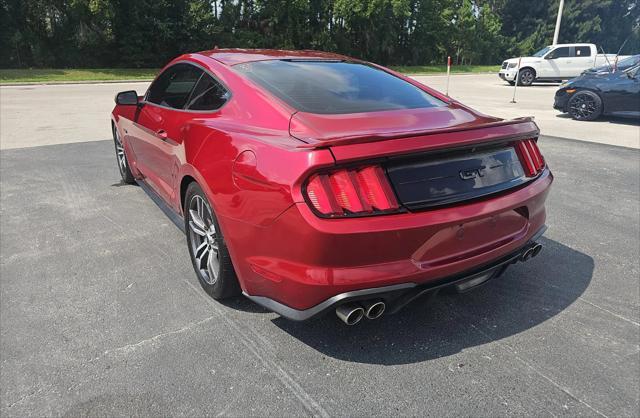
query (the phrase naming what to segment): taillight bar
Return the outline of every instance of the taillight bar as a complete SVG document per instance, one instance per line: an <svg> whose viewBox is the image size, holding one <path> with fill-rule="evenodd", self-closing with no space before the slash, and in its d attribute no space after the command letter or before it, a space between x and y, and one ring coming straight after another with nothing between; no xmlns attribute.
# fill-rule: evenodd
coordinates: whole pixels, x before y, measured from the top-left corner
<svg viewBox="0 0 640 418"><path fill-rule="evenodd" d="M530 177L534 177L545 168L545 161L538 147L535 139L527 139L519 141L515 144L516 151L527 176Z"/></svg>
<svg viewBox="0 0 640 418"><path fill-rule="evenodd" d="M306 183L304 191L311 207L320 215L326 217L336 217L363 216L394 212L399 210L400 206L383 169L375 164L363 167L338 169L330 172L313 174Z"/></svg>

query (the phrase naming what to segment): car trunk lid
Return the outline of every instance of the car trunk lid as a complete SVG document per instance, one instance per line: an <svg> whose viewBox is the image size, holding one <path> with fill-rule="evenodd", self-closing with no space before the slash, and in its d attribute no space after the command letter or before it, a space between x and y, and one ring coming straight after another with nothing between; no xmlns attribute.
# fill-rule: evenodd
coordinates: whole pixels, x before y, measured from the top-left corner
<svg viewBox="0 0 640 418"><path fill-rule="evenodd" d="M537 137L539 132L534 122L528 118L509 120L475 117L471 118L474 114L461 109L460 113L452 112L444 113L430 108L431 121L437 122L435 127L426 120L421 121L414 112L404 112L391 122L389 114L386 120L374 118L361 119L352 117L334 118L340 121L336 126L327 125L329 132L322 137L307 138L308 142L299 146L307 148L329 148L339 166L345 164L349 167L370 164L382 166L401 205L410 210L416 210L465 202L495 194L517 187L528 182L532 177L521 159L518 141ZM347 133L347 122L357 124L359 131ZM399 128L404 121L410 128L403 131ZM452 120L465 121L456 124ZM344 130L344 136L336 135Z"/></svg>

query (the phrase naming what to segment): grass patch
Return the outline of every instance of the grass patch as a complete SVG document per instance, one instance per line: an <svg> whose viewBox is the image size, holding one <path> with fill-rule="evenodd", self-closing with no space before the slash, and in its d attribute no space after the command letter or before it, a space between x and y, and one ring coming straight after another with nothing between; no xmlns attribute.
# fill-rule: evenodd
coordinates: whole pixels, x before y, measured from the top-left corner
<svg viewBox="0 0 640 418"><path fill-rule="evenodd" d="M111 69L0 69L0 84L13 83L44 82L74 82L97 81L142 80L148 80L153 79L159 70L155 69L139 69L113 68ZM446 66L431 65L433 66L391 66L393 70L412 75L446 74ZM452 73L496 73L500 66L473 65L452 66Z"/></svg>
<svg viewBox="0 0 640 418"><path fill-rule="evenodd" d="M405 74L416 75L420 75L439 74L446 73L447 70L446 65L431 65L427 66L389 66L394 70ZM451 70L452 73L492 73L496 72L500 69L500 65L452 65Z"/></svg>
<svg viewBox="0 0 640 418"><path fill-rule="evenodd" d="M0 83L47 82L68 82L91 81L143 80L153 79L157 73L158 69L119 69L0 69Z"/></svg>

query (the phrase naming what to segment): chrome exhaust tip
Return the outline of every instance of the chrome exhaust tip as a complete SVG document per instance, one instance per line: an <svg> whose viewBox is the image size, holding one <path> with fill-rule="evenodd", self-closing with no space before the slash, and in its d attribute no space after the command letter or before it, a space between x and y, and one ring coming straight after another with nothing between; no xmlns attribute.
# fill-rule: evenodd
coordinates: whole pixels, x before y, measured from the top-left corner
<svg viewBox="0 0 640 418"><path fill-rule="evenodd" d="M522 254L519 259L520 261L524 262L538 255L542 249L542 245L538 243L535 243L525 251Z"/></svg>
<svg viewBox="0 0 640 418"><path fill-rule="evenodd" d="M336 308L336 314L345 324L350 325L354 325L358 323L362 319L364 315L364 310L361 306L352 304L346 304L340 306Z"/></svg>
<svg viewBox="0 0 640 418"><path fill-rule="evenodd" d="M384 312L386 308L386 304L382 301L372 301L374 302L369 302L365 304L364 310L364 314L366 318L371 320L379 318Z"/></svg>
<svg viewBox="0 0 640 418"><path fill-rule="evenodd" d="M542 245L538 243L532 247L532 252L531 256L534 257L535 257L540 253L542 249Z"/></svg>
<svg viewBox="0 0 640 418"><path fill-rule="evenodd" d="M520 261L522 262L526 262L528 260L532 257L533 248L531 247L524 251L520 257Z"/></svg>

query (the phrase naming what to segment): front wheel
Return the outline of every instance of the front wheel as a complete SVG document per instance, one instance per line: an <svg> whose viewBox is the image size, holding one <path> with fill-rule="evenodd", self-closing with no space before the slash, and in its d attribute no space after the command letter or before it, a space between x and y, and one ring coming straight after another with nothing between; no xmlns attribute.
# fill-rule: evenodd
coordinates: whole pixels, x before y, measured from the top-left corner
<svg viewBox="0 0 640 418"><path fill-rule="evenodd" d="M580 91L575 93L568 103L568 113L574 120L589 121L597 119L602 113L602 100L596 93L589 91Z"/></svg>
<svg viewBox="0 0 640 418"><path fill-rule="evenodd" d="M222 299L239 295L240 288L222 232L209 202L202 189L197 183L193 182L189 186L186 192L184 215L188 247L193 266L201 285L207 293L215 299Z"/></svg>
<svg viewBox="0 0 640 418"><path fill-rule="evenodd" d="M535 74L533 70L528 68L524 68L526 69L522 69L519 73L519 76L518 85L524 86L528 86L532 85L532 84L535 79Z"/></svg>

